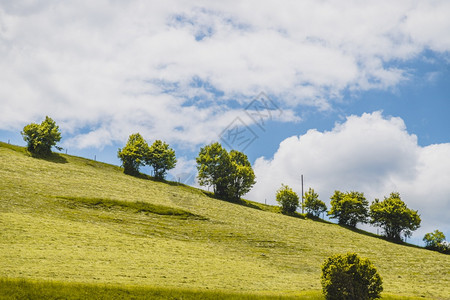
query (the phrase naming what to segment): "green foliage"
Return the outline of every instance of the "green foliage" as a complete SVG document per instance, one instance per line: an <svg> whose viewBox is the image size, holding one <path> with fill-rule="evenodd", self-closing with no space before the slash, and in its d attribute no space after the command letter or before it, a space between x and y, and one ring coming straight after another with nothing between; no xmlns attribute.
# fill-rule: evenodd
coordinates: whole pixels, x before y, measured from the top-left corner
<svg viewBox="0 0 450 300"><path fill-rule="evenodd" d="M56 125L55 121L50 118L51 117L46 116L45 120L40 124L33 123L26 125L21 133L24 139L27 143L27 148L30 153L35 156L42 157L48 156L51 154L51 150L52 146L56 146L56 143L61 140L61 134L59 130L59 126ZM59 150L63 148L55 147Z"/></svg>
<svg viewBox="0 0 450 300"><path fill-rule="evenodd" d="M152 145L149 150L147 157L145 158L146 164L152 167L154 171L154 176L159 179L164 179L166 174L167 170L173 169L175 166L177 161L176 157L175 152L172 148L170 148L168 144L157 139Z"/></svg>
<svg viewBox="0 0 450 300"><path fill-rule="evenodd" d="M149 153L149 148L147 143L143 137L139 133L135 133L130 135L127 143L125 147L118 150L118 157L121 159L125 174L134 175L139 174L139 168L144 165Z"/></svg>
<svg viewBox="0 0 450 300"><path fill-rule="evenodd" d="M426 245L426 247L436 247L440 244L445 241L445 237L444 233L438 230L433 231L435 232L430 233L426 233L423 239Z"/></svg>
<svg viewBox="0 0 450 300"><path fill-rule="evenodd" d="M289 186L282 184L281 188L277 191L276 198L276 200L281 206L282 213L287 214L293 214L296 210L299 205L299 197Z"/></svg>
<svg viewBox="0 0 450 300"><path fill-rule="evenodd" d="M347 253L334 255L326 259L322 266L322 270L321 281L324 295L327 299L360 300L380 298L380 294L383 290L381 277L372 263L366 258L361 258L355 253Z"/></svg>
<svg viewBox="0 0 450 300"><path fill-rule="evenodd" d="M450 256L416 247L392 244L359 230L350 230L325 222L288 218L267 211L268 207L263 204L257 209L212 199L201 190L186 186L125 176L122 168L78 157L61 154L68 162L64 164L56 164L45 160L35 159L0 142L0 262L0 278L25 278L33 281L84 282L99 288L106 288L116 284L121 288L141 289L148 287L171 290L169 294L161 291L163 299L189 299L183 292L171 293L178 289L212 291L218 299L223 299L223 293L244 291L262 296L269 294L286 295L304 299L303 291L314 291L317 299L323 299L320 281L320 266L325 258L334 254L357 250L360 256L369 258L383 275L383 295L405 295L404 300L414 296L423 299L447 299L450 294L450 279L447 275L450 268ZM133 203L142 202L184 210L208 220L142 212L137 214L137 209L102 200L102 204L94 205L88 203L70 204L82 199L108 199ZM87 290L85 294L77 294L73 290L61 295L59 299L69 299L72 292L80 298L115 299L112 295ZM116 297L120 299L136 295L123 292ZM9 294L0 286L0 299ZM52 299L45 294L34 299ZM12 299L30 299L26 295ZM74 197L73 201L59 197ZM270 207L277 213L279 207ZM196 299L205 298L201 293ZM19 291L30 291L26 288Z"/></svg>
<svg viewBox="0 0 450 300"><path fill-rule="evenodd" d="M255 179L255 175L246 155L243 153L235 150L231 150L229 154L232 166L229 178L230 182L228 192L229 197L235 200L239 200L241 196L245 194L250 191L251 187L256 183Z"/></svg>
<svg viewBox="0 0 450 300"><path fill-rule="evenodd" d="M327 210L326 204L318 198L319 196L312 188L308 188L310 189L305 193L304 200L304 207L309 215L316 216L314 217L319 217L321 213L326 212Z"/></svg>
<svg viewBox="0 0 450 300"><path fill-rule="evenodd" d="M402 232L409 237L411 236L413 231L420 227L421 220L419 215L416 211L409 209L401 199L399 193L392 192L389 198L385 198L383 201L375 200L370 207L370 215L371 219L369 223L382 227L384 231L385 236L392 240L401 241L401 236Z"/></svg>
<svg viewBox="0 0 450 300"><path fill-rule="evenodd" d="M353 191L344 193L336 190L334 194L331 198L331 208L328 213L331 217L329 218L334 218L338 219L338 223L342 225L347 225L355 228L357 223L364 223L367 221L368 213L368 202L365 197L363 193Z"/></svg>
<svg viewBox="0 0 450 300"><path fill-rule="evenodd" d="M213 188L214 194L220 197L226 197L228 184L228 176L232 167L231 160L226 150L217 142L201 148L198 157L196 158L198 173L199 184L203 186L212 186Z"/></svg>
<svg viewBox="0 0 450 300"><path fill-rule="evenodd" d="M427 249L435 250L446 254L450 254L450 244L444 240L447 238L445 237L444 233L438 230L434 230L436 231L430 233L426 233L423 239L425 243Z"/></svg>
<svg viewBox="0 0 450 300"><path fill-rule="evenodd" d="M201 148L198 157L196 158L198 173L198 177L200 185L205 186L212 186L215 195L222 198L237 200L244 194L248 192L255 183L255 175L246 155L238 151L233 150L229 153L217 142Z"/></svg>

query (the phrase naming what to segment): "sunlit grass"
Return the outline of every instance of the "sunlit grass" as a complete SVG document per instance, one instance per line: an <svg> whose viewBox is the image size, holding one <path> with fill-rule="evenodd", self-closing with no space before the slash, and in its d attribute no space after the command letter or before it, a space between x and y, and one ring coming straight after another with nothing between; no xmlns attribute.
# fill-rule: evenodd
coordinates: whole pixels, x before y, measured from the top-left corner
<svg viewBox="0 0 450 300"><path fill-rule="evenodd" d="M45 160L30 157L21 147L0 145L0 277L56 281L61 283L79 283L161 288L179 290L210 290L291 296L310 293L315 298L320 291L320 266L325 258L333 254L352 251L370 259L382 275L386 294L446 299L450 294L450 256L418 248L395 244L332 224L276 214L277 208L247 201L237 204L211 198L202 191L186 186L127 176L117 167L76 157L59 154Z"/></svg>

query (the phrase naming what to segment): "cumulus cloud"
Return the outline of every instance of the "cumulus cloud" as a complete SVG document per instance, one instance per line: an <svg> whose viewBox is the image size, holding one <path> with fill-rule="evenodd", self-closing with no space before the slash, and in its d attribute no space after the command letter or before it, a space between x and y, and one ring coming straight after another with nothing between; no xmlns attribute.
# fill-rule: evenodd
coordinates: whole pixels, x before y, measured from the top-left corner
<svg viewBox="0 0 450 300"><path fill-rule="evenodd" d="M55 118L72 138L67 142L79 147L98 146L125 140L130 131L143 130L155 136L164 136L169 142L206 143L234 118L237 103L246 104L261 91L265 91L279 101L284 110L292 112L289 121L298 119L293 112L298 105L307 105L328 111L345 90L387 89L408 79L408 71L390 63L412 59L425 49L445 53L450 50L450 5L446 0L421 3L412 0L398 1L287 1L282 2L262 1L229 1L225 2L197 1L104 1L0 1L0 102L2 110L0 129L17 130L31 120L37 121L47 114Z"/></svg>
<svg viewBox="0 0 450 300"><path fill-rule="evenodd" d="M422 228L414 235L420 239L424 234L437 228L450 233L450 224L448 216L450 209L450 172L450 144L440 144L423 147L418 145L416 136L408 132L402 119L397 117L384 117L380 111L356 116L349 116L345 122L337 124L331 131L320 132L316 130L310 130L303 135L290 137L281 142L278 149L272 158L258 158L253 166L257 177L257 183L247 198L262 202L267 199L268 203L275 204L275 193L282 183L289 185L301 194L300 175L305 174L305 189L312 186L319 194L321 199L329 204L329 198L335 190L347 191L354 190L364 192L370 203L376 198L381 199L396 190L411 209L418 210L422 218Z"/></svg>

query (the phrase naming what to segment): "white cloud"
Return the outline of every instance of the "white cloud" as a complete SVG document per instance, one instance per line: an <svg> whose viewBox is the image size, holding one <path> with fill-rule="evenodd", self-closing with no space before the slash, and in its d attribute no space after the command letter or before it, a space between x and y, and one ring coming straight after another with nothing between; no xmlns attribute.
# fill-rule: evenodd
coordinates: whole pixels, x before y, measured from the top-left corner
<svg viewBox="0 0 450 300"><path fill-rule="evenodd" d="M402 119L394 117L383 118L382 112L366 113L361 116L350 116L344 123L338 124L331 131L323 132L312 130L303 135L290 137L281 142L277 151L271 159L262 157L256 160L254 167L258 182L253 189L246 197L263 203L266 198L270 204L275 204L275 193L282 183L289 185L301 194L300 177L303 173L305 177L305 189L312 187L318 192L322 200L329 204L329 198L335 190L347 191L354 190L364 192L369 202L376 198L382 199L397 190L409 207L418 211L422 218L422 228L414 235L420 239L424 233L438 228L450 234L450 224L448 216L450 209L450 159L450 143L423 147L418 145L416 136L408 132Z"/></svg>
<svg viewBox="0 0 450 300"><path fill-rule="evenodd" d="M332 108L334 99L339 99L344 90L363 90L392 87L408 78L408 71L390 65L391 61L412 59L425 49L445 53L449 52L450 6L446 0L420 4L416 1L295 1L276 2L264 1L199 2L189 1L122 1L90 1L0 1L0 103L2 111L0 129L17 130L31 120L37 121L48 114L69 127L63 128L79 147L98 146L124 140L129 133L139 129L155 136L165 136L169 142L207 143L230 122L238 109L229 103L249 101L262 90L277 98L285 112L299 105L311 105L323 110ZM291 110L291 116L279 121L299 120Z"/></svg>

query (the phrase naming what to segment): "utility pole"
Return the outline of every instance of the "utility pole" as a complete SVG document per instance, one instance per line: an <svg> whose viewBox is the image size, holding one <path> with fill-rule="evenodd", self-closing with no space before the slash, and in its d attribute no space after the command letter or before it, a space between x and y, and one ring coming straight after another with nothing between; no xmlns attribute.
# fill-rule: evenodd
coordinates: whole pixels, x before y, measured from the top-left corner
<svg viewBox="0 0 450 300"><path fill-rule="evenodd" d="M303 174L301 175L301 179L302 195L302 214L304 214L304 196L303 181Z"/></svg>

